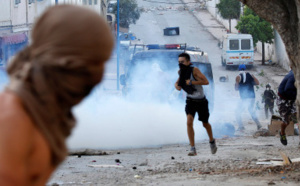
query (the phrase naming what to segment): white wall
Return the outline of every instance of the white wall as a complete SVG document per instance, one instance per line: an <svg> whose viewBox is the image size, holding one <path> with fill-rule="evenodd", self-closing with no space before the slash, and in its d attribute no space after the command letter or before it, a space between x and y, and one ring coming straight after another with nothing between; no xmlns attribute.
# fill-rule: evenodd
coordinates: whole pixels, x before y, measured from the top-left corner
<svg viewBox="0 0 300 186"><path fill-rule="evenodd" d="M277 63L281 65L281 66L287 70L289 70L290 69L289 64L289 60L288 55L287 55L285 46L280 36L276 30L275 35L275 42L274 44L276 49L275 54L275 55L277 59Z"/></svg>
<svg viewBox="0 0 300 186"><path fill-rule="evenodd" d="M10 9L11 11L10 5L11 1L4 0L0 0L0 26L3 26L10 25L11 16Z"/></svg>
<svg viewBox="0 0 300 186"><path fill-rule="evenodd" d="M28 16L26 12L27 12L26 5L27 7L27 0L21 0L21 3L17 4L16 5L14 0L10 0L12 1L11 5L12 11L12 18L13 32L19 32L28 31L28 29L26 26L26 25L28 22Z"/></svg>
<svg viewBox="0 0 300 186"><path fill-rule="evenodd" d="M11 25L11 1L9 0L0 0L0 36L10 33L10 27L5 27Z"/></svg>
<svg viewBox="0 0 300 186"><path fill-rule="evenodd" d="M48 7L53 5L56 3L52 0L45 0L41 1L38 1L35 3L36 9L35 19L41 15Z"/></svg>
<svg viewBox="0 0 300 186"><path fill-rule="evenodd" d="M270 60L274 61L272 62L277 61L276 53L275 52L276 48L274 44L269 44L265 43L265 60ZM259 53L262 53L262 43L260 41L256 44L256 48Z"/></svg>
<svg viewBox="0 0 300 186"><path fill-rule="evenodd" d="M75 5L84 6L93 10L100 14L104 15L105 19L106 18L106 14L107 0L58 0L58 4L73 4ZM55 0L50 0L53 6L54 4L55 6Z"/></svg>
<svg viewBox="0 0 300 186"><path fill-rule="evenodd" d="M106 18L107 1L108 0L82 0L82 5L87 7L93 10L102 15Z"/></svg>

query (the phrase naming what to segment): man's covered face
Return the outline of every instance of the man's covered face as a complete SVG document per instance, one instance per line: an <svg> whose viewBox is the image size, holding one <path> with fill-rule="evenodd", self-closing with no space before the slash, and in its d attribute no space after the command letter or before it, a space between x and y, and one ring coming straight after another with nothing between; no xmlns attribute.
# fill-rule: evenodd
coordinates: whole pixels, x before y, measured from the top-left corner
<svg viewBox="0 0 300 186"><path fill-rule="evenodd" d="M184 57L179 57L178 60L179 65L182 64L186 66L189 66L190 65L190 61L189 61Z"/></svg>

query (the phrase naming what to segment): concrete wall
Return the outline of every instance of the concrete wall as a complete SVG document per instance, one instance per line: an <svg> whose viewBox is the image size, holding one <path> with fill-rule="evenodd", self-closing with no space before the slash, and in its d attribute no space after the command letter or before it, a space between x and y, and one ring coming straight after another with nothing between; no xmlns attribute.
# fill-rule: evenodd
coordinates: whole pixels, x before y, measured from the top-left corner
<svg viewBox="0 0 300 186"><path fill-rule="evenodd" d="M0 36L3 35L10 33L11 29L10 30L11 20L11 1L5 0L0 0L0 32Z"/></svg>
<svg viewBox="0 0 300 186"><path fill-rule="evenodd" d="M274 36L275 36L273 44L265 44L265 59L267 60L271 60L276 63L280 65L284 68L288 70L290 69L288 55L287 55L285 47L280 36L277 31L274 30ZM210 13L213 16L222 24L228 29L229 29L228 22L228 20L224 20L220 15L216 6L220 1L221 0L206 0L206 3L207 9ZM237 24L237 20L232 20L232 33L238 33L238 31L234 28ZM261 42L258 42L256 48L259 53L262 53L262 46Z"/></svg>
<svg viewBox="0 0 300 186"><path fill-rule="evenodd" d="M20 4L14 4L16 3L12 0L11 6L12 12L12 25L14 26L13 28L13 32L17 32L28 31L28 29L26 26L27 22L28 24L28 20L27 7L26 9L27 4L27 0L24 0L19 3Z"/></svg>
<svg viewBox="0 0 300 186"><path fill-rule="evenodd" d="M10 25L11 15L11 7L10 9L11 5L10 6L11 2L12 1L3 0L1 0L0 3L0 26L5 26Z"/></svg>
<svg viewBox="0 0 300 186"><path fill-rule="evenodd" d="M87 7L93 10L102 15L106 18L107 8L107 0L80 0L82 1L82 5Z"/></svg>
<svg viewBox="0 0 300 186"><path fill-rule="evenodd" d="M290 62L288 56L286 52L286 49L284 44L280 36L276 30L275 35L275 40L274 44L276 49L275 54L277 60L276 60L278 64L279 64L284 68L287 70L289 70L290 69L289 64Z"/></svg>

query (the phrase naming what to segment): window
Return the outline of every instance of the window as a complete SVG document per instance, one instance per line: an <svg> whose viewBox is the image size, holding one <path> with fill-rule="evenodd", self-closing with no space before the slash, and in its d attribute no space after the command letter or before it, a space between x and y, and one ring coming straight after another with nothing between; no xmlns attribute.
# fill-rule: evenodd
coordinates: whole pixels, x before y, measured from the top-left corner
<svg viewBox="0 0 300 186"><path fill-rule="evenodd" d="M239 40L230 40L229 44L230 46L229 45L230 50L239 50Z"/></svg>
<svg viewBox="0 0 300 186"><path fill-rule="evenodd" d="M89 0L89 5L92 5L92 0Z"/></svg>
<svg viewBox="0 0 300 186"><path fill-rule="evenodd" d="M250 50L250 39L242 39L241 42L241 49L244 50Z"/></svg>
<svg viewBox="0 0 300 186"><path fill-rule="evenodd" d="M97 5L98 4L98 0L94 0L94 5Z"/></svg>
<svg viewBox="0 0 300 186"><path fill-rule="evenodd" d="M15 5L19 4L20 2L21 4L21 0L15 0Z"/></svg>
<svg viewBox="0 0 300 186"><path fill-rule="evenodd" d="M35 0L28 0L28 4L31 4L35 2Z"/></svg>
<svg viewBox="0 0 300 186"><path fill-rule="evenodd" d="M87 0L83 0L83 4L86 5L87 4Z"/></svg>
<svg viewBox="0 0 300 186"><path fill-rule="evenodd" d="M111 15L107 15L107 21L112 22L112 16Z"/></svg>

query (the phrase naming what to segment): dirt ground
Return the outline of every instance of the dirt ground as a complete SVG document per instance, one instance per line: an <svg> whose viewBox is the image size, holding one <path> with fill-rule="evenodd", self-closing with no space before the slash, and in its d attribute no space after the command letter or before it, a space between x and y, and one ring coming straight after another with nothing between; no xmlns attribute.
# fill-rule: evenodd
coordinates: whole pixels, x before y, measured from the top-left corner
<svg viewBox="0 0 300 186"><path fill-rule="evenodd" d="M96 155L78 155L78 151L72 151L76 155L70 155L62 165L57 170L49 181L47 185L226 185L300 185L300 163L295 163L287 166L259 165L258 162L263 162L274 159L282 159L280 153L283 152L291 159L300 158L299 136L288 136L288 146L283 146L280 142L278 136L258 137L252 136L256 131L256 127L253 121L249 120L246 126L246 132L236 132L234 137L227 137L217 138L218 151L214 156L210 152L209 144L207 140L197 141L196 146L198 150L198 155L194 157L187 156L189 148L189 144L173 144L148 148L124 149L110 150L90 149L88 154L98 154ZM258 63L254 71L255 76L259 76L261 83L265 84L269 82L276 88L287 71L273 65L263 66ZM269 123L269 120L260 121L265 129ZM81 152L85 149L76 149ZM265 89L260 89L260 93Z"/></svg>
<svg viewBox="0 0 300 186"><path fill-rule="evenodd" d="M194 157L187 156L188 144L176 144L159 147L136 149L125 149L101 152L100 153L108 155L82 156L75 155L68 157L64 164L59 168L50 181L48 185L276 185L300 185L300 163L296 163L289 166L280 166L276 167L269 165L256 165L260 159L281 159L280 151L285 152L291 159L300 157L298 145L299 141L298 136L292 136L288 137L289 144L285 147L280 144L278 137L257 137L245 136L240 137L218 139L218 152L214 155L210 154L209 144L206 142L200 142L195 145L198 149L198 155ZM108 167L91 167L88 165L105 165Z"/></svg>

